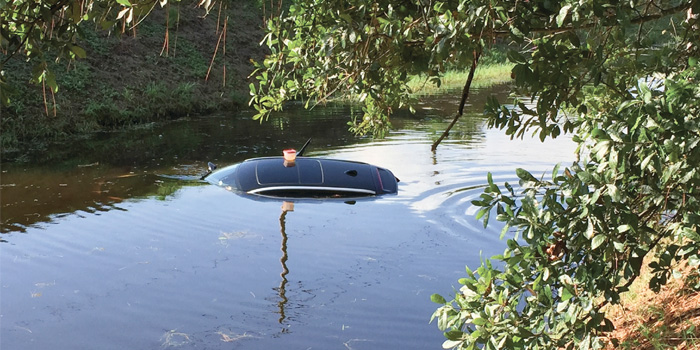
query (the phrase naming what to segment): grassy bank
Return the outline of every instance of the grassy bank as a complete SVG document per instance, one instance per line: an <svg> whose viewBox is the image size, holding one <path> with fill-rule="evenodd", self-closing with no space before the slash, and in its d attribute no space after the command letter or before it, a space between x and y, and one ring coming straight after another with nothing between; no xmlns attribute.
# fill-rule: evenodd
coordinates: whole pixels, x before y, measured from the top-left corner
<svg viewBox="0 0 700 350"><path fill-rule="evenodd" d="M424 76L415 76L409 82L409 86L414 93L418 95L432 95L444 93L458 89L462 89L468 77L469 71L458 70L448 71L445 75L441 77L441 84L439 88ZM477 68L472 85L474 89L485 88L500 84L508 83L511 79L511 74L512 64L503 62L494 62L485 64Z"/></svg>
<svg viewBox="0 0 700 350"><path fill-rule="evenodd" d="M2 106L0 142L4 156L14 150L45 147L52 142L78 137L99 131L119 130L150 123L220 111L236 110L247 103L248 95L246 79L252 68L250 58L259 59L264 54L258 43L262 35L262 20L257 0L230 3L219 17L218 7L203 19L203 9L184 4L156 10L134 30L122 33L97 30L88 23L83 26L84 33L79 43L87 52L87 58L68 63L63 61L56 63L49 59L60 89L55 94L39 85L29 83L33 67L18 54L3 67L10 85L14 87L10 106ZM227 41L219 41L227 14Z"/></svg>

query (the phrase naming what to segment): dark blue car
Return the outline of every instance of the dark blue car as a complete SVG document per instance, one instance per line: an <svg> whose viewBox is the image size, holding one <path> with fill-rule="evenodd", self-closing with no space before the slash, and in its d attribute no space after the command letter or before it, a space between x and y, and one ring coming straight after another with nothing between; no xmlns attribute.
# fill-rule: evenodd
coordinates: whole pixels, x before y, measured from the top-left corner
<svg viewBox="0 0 700 350"><path fill-rule="evenodd" d="M283 157L254 158L218 170L205 177L210 183L222 186L234 191L264 196L302 198L321 198L374 196L386 194L395 194L398 190L398 180L390 170L360 162L309 157L298 157L293 161L288 161Z"/></svg>

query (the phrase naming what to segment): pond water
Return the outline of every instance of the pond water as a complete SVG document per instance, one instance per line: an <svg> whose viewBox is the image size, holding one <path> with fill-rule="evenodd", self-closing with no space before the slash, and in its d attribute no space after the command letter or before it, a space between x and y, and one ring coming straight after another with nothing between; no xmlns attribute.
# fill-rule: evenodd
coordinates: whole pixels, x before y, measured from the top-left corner
<svg viewBox="0 0 700 350"><path fill-rule="evenodd" d="M510 141L502 132L486 130L476 108L462 119L434 154L429 150L433 139L446 127L458 100L436 96L420 106L416 115L400 114L393 116L394 130L383 139L355 138L346 131L349 115L361 112L345 106L328 106L308 111L294 107L262 124L245 115L209 117L119 133L105 134L23 157L20 161L2 164L2 230L0 248L0 349L275 349L439 349L445 338L429 318L438 305L429 302L432 292L449 296L464 273L464 265L477 266L480 258L502 253L504 246L497 223L485 228L473 218L476 210L469 202L481 194L489 170L497 182L517 183L514 169L520 166L540 175L559 162L569 165L575 145L566 137L541 144L537 139ZM240 196L199 180L209 160L222 167L254 156L280 155L282 149L301 146L310 136L313 140L305 155L361 161L390 169L401 179L398 194L349 202L306 200L284 203L280 200L257 200ZM482 91L471 98L478 107L491 91Z"/></svg>

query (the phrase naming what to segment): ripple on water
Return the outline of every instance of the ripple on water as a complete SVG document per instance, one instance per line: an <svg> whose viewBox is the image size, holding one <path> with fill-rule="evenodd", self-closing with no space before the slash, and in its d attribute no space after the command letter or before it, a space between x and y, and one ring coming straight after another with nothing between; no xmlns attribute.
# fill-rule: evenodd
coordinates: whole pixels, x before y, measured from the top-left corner
<svg viewBox="0 0 700 350"><path fill-rule="evenodd" d="M519 182L514 170L521 166L537 176L548 173L556 162L567 164L573 157L574 146L570 139L565 137L543 143L535 139L511 140L499 131L485 130L480 141L448 141L440 145L435 153L430 151L431 140L414 131L400 132L383 140L326 151L321 154L345 159L367 161L390 169L401 179L399 196L386 199L405 203L416 214L422 216L448 234L466 240L480 240L497 241L502 227L495 223L484 229L483 224L473 219L478 209L470 202L478 198L487 184L486 175L490 171L495 182L500 185L507 182L515 186Z"/></svg>

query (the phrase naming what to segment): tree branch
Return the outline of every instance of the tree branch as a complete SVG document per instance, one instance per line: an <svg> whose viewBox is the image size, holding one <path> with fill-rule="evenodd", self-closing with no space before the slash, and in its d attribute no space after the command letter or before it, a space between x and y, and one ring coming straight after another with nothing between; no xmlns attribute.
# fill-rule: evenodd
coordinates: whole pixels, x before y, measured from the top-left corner
<svg viewBox="0 0 700 350"><path fill-rule="evenodd" d="M475 71L477 67L479 58L481 53L480 51L474 50L473 53L474 56L472 64L467 80L463 89L462 96L458 112L455 116L453 120L440 137L432 144L431 151L435 152L438 146L444 138L448 136L449 132L456 123L459 118L463 115L463 110L467 99L469 94Z"/></svg>
<svg viewBox="0 0 700 350"><path fill-rule="evenodd" d="M666 9L661 9L658 13L645 15L640 16L630 20L630 24L641 24L661 18L670 15L686 11L691 7L691 3L690 2ZM542 33L547 34L565 32L577 30L594 28L597 24L593 22L590 23L587 23L580 26L574 27L573 26L560 28L534 28L527 31L530 33ZM492 32L493 37L500 37L507 36L512 33L508 30L497 30Z"/></svg>
<svg viewBox="0 0 700 350"><path fill-rule="evenodd" d="M26 32L24 37L16 48L10 52L8 49L8 53L3 61L0 63L0 67L4 66L12 57L22 50L22 47L24 47L31 36L31 34L36 28L39 23L43 22L43 17L40 16L35 18L31 21L30 26ZM69 3L69 0L61 0L50 7L49 10L52 16L56 14L59 10ZM7 22L6 24L16 24L16 20L12 20ZM13 36L12 30L10 30L10 36ZM29 18L29 15L26 16Z"/></svg>

